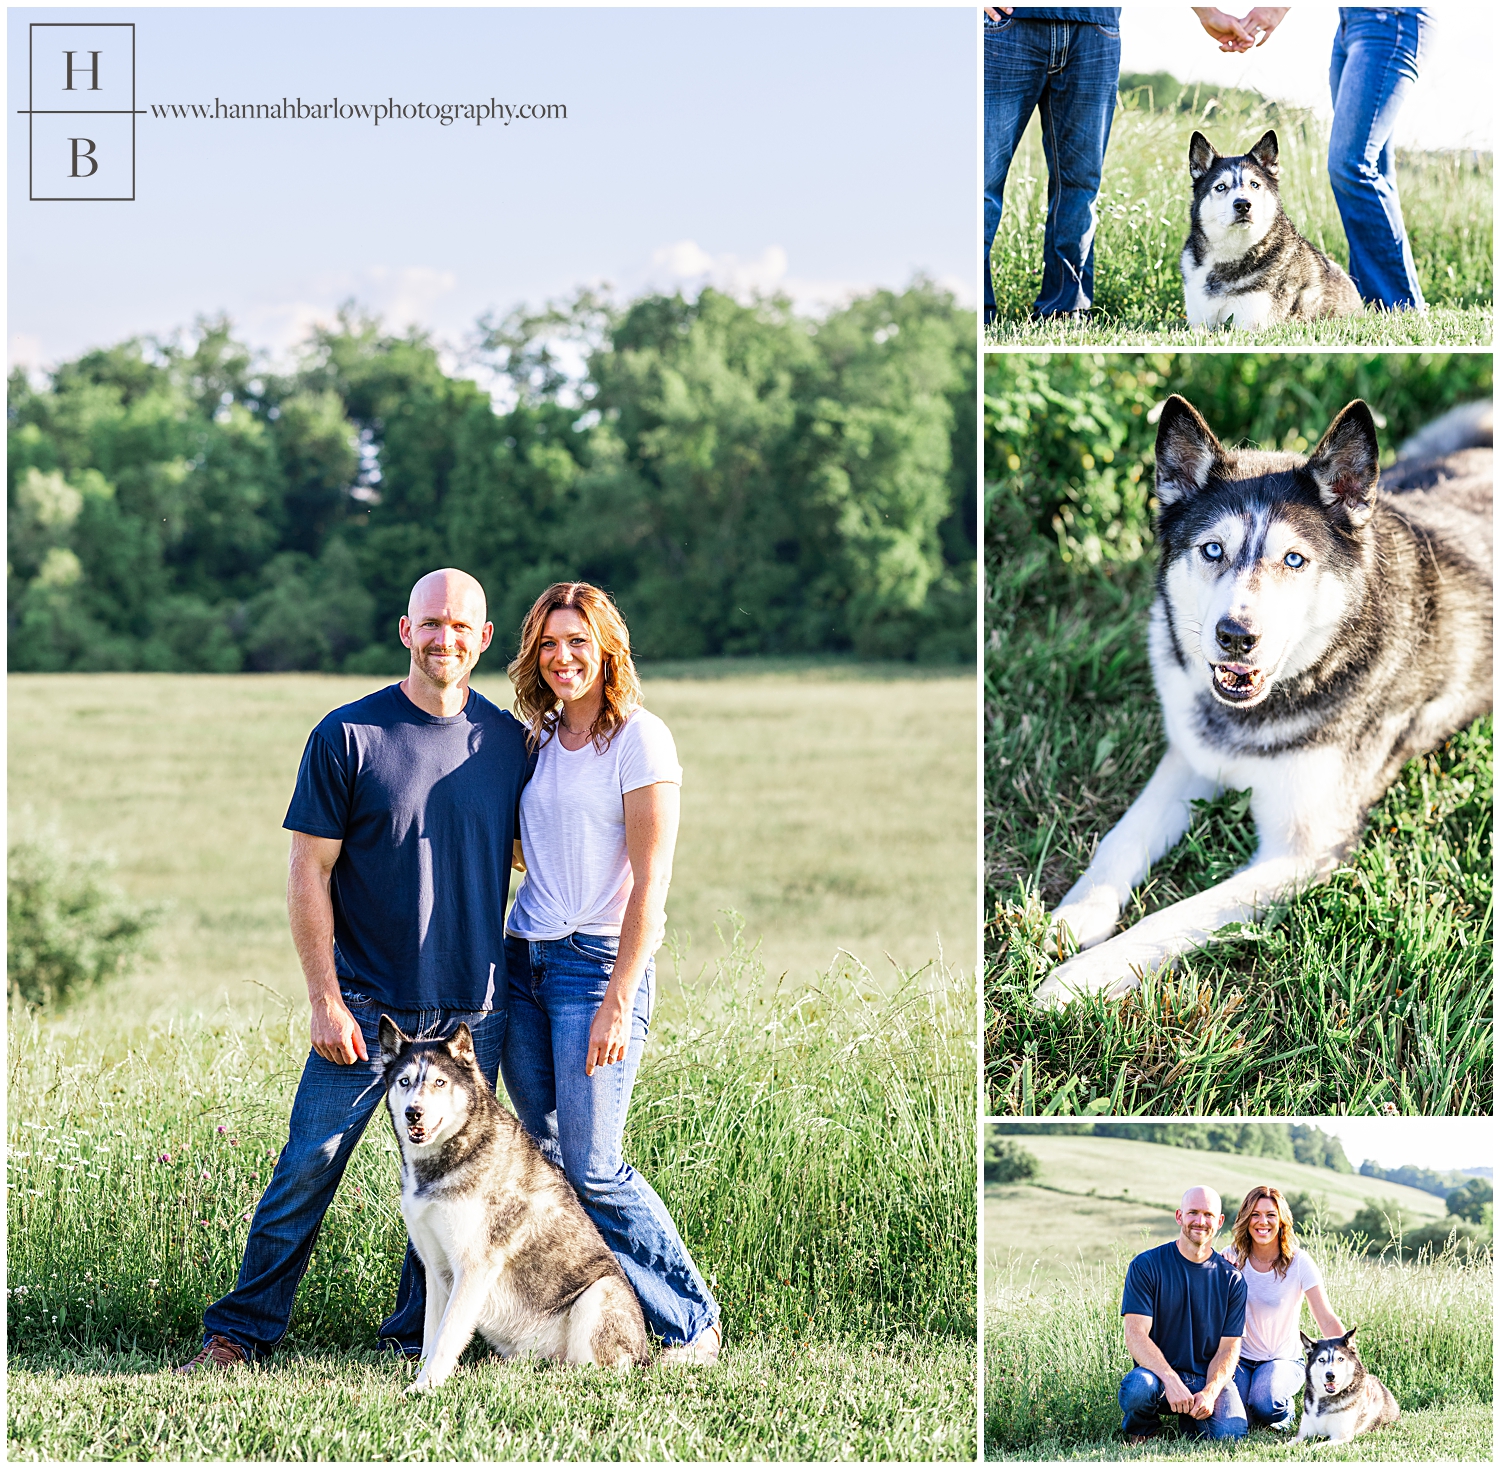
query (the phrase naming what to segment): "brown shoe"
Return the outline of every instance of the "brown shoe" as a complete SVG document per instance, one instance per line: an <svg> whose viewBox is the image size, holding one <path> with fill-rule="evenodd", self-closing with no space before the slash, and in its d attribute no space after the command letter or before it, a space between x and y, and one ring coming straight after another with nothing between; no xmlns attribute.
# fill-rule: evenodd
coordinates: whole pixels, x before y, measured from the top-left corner
<svg viewBox="0 0 1500 1469"><path fill-rule="evenodd" d="M189 1375L201 1368L214 1367L227 1367L248 1363L249 1355L242 1347L227 1337L220 1335L212 1335L198 1354L187 1362L175 1368L174 1372L179 1375Z"/></svg>

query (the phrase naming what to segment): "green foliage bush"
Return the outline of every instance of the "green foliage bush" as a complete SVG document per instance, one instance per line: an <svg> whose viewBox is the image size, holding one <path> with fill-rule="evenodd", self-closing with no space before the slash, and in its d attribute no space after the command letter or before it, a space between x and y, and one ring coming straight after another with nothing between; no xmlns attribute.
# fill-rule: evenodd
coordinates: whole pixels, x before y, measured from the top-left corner
<svg viewBox="0 0 1500 1469"><path fill-rule="evenodd" d="M352 312L310 338L296 371L275 373L234 339L226 320L202 321L187 342L137 339L85 354L35 383L18 371L9 378L9 651L13 670L382 670L401 659L394 628L414 579L438 565L463 565L486 585L503 656L533 598L553 579L589 579L611 590L631 624L636 650L649 658L836 651L868 657L965 662L973 658L977 504L972 316L928 282L900 292L876 291L815 322L781 299L742 304L708 289L695 300L650 295L613 309L584 293L563 308L483 322L471 362L495 390L444 369L437 344L418 334L396 336ZM568 340L588 365L581 379L556 370L557 343Z"/></svg>
<svg viewBox="0 0 1500 1469"><path fill-rule="evenodd" d="M31 1005L61 1006L86 989L128 972L146 952L149 935L159 918L159 909L134 903L106 878L111 864L103 858L78 856L53 837L36 835L11 844L8 851L7 932L8 988L11 996Z"/></svg>
<svg viewBox="0 0 1500 1469"><path fill-rule="evenodd" d="M984 1182L989 1183L1025 1182L1037 1176L1040 1171L1040 1164L1036 1156L1014 1141L996 1134L992 1128L986 1131L984 1151Z"/></svg>
<svg viewBox="0 0 1500 1469"><path fill-rule="evenodd" d="M1482 1178L1472 1178L1466 1184L1446 1195L1446 1205L1449 1213L1474 1224L1484 1224L1486 1208L1493 1205L1493 1188L1490 1181Z"/></svg>

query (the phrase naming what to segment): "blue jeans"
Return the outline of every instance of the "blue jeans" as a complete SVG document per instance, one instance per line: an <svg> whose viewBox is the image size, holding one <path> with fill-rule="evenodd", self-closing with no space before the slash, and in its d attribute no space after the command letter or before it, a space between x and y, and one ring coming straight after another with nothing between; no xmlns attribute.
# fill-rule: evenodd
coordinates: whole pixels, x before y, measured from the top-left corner
<svg viewBox="0 0 1500 1469"><path fill-rule="evenodd" d="M1019 14L984 23L984 206L983 229L984 297L986 320L994 317L996 307L989 258L1003 210L1003 194L1010 164L1034 110L1040 109L1043 145L1048 169L1048 197L1041 290L1033 309L1036 316L1089 309L1093 301L1094 240L1097 227L1097 200L1116 98L1121 46L1118 29L1080 22L1023 19Z"/></svg>
<svg viewBox="0 0 1500 1469"><path fill-rule="evenodd" d="M507 937L506 960L511 985L501 1065L506 1088L522 1123L552 1161L559 1164L635 1290L649 1328L671 1346L690 1341L718 1320L720 1312L658 1194L623 1158L624 1125L654 1003L655 961L650 961L636 995L630 1040L624 1061L596 1068L591 1078L584 1073L590 1026L607 988L619 944L616 938L575 933L559 940L528 941Z"/></svg>
<svg viewBox="0 0 1500 1469"><path fill-rule="evenodd" d="M1330 180L1348 241L1351 277L1365 302L1391 308L1426 309L1401 211L1396 179L1393 134L1397 114L1418 74L1422 53L1430 38L1431 22L1425 9L1341 8L1329 72L1334 111L1328 163Z"/></svg>
<svg viewBox="0 0 1500 1469"><path fill-rule="evenodd" d="M1138 1366L1125 1375L1117 1398L1123 1413L1122 1432L1128 1436L1155 1436L1159 1431L1161 1414L1170 1411L1162 1382L1154 1373ZM1210 1419L1200 1420L1177 1414L1182 1431L1190 1436L1220 1439L1243 1437L1248 1431L1248 1423L1240 1394L1234 1382L1229 1381L1216 1398ZM1182 1382L1192 1392L1201 1391L1207 1381L1203 1374L1179 1372Z"/></svg>
<svg viewBox="0 0 1500 1469"><path fill-rule="evenodd" d="M1301 1359L1285 1359L1247 1360L1242 1358L1235 1370L1234 1383L1244 1404L1250 1425L1290 1429L1294 1421L1297 1403L1305 1383L1305 1365Z"/></svg>
<svg viewBox="0 0 1500 1469"><path fill-rule="evenodd" d="M348 989L342 995L363 1034L370 1062L341 1066L310 1051L293 1104L288 1139L253 1217L236 1287L204 1312L204 1335L226 1335L256 1359L268 1355L288 1330L296 1292L325 1215L350 1157L373 1114L385 1104L379 1068L379 1018L385 1012L408 1034L447 1034L462 1020L471 1026L479 1065L493 1088L507 1019L503 1009L479 1013L439 1010L390 1010ZM379 1328L380 1341L409 1355L421 1352L425 1309L425 1279L419 1259L408 1240L394 1312Z"/></svg>

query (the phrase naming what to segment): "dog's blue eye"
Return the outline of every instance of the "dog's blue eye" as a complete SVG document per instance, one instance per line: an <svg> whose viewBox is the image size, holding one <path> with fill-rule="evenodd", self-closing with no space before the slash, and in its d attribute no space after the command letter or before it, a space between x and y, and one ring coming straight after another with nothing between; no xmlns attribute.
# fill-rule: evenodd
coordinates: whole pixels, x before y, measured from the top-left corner
<svg viewBox="0 0 1500 1469"><path fill-rule="evenodd" d="M1250 183L1250 187L1257 190L1261 187L1257 181L1252 180Z"/></svg>
<svg viewBox="0 0 1500 1469"><path fill-rule="evenodd" d="M1202 554L1210 561L1222 560L1223 548L1218 542L1208 542L1202 548Z"/></svg>
<svg viewBox="0 0 1500 1469"><path fill-rule="evenodd" d="M409 1079L405 1077L399 1078L399 1085L403 1088L409 1087Z"/></svg>
<svg viewBox="0 0 1500 1469"><path fill-rule="evenodd" d="M1222 193L1227 192L1228 185L1224 183L1221 183L1215 186L1215 192Z"/></svg>
<svg viewBox="0 0 1500 1469"><path fill-rule="evenodd" d="M433 1085L437 1088L443 1088L446 1084L445 1080L441 1079L436 1079Z"/></svg>
<svg viewBox="0 0 1500 1469"><path fill-rule="evenodd" d="M1290 552L1284 558L1284 564L1293 569L1299 568L1305 563L1305 559L1300 553Z"/></svg>

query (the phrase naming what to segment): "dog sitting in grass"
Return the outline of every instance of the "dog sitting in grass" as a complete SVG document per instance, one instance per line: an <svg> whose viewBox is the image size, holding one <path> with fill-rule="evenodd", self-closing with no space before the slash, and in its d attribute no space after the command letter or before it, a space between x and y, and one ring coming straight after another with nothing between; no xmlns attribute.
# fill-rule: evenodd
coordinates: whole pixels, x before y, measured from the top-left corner
<svg viewBox="0 0 1500 1469"><path fill-rule="evenodd" d="M1181 257L1187 316L1190 326L1258 330L1283 321L1306 321L1355 313L1363 309L1358 290L1347 273L1300 235L1281 206L1278 183L1278 145L1275 130L1268 131L1246 155L1221 157L1201 132L1193 132L1189 150L1189 170L1193 183L1191 230Z"/></svg>

